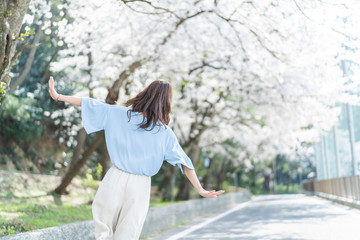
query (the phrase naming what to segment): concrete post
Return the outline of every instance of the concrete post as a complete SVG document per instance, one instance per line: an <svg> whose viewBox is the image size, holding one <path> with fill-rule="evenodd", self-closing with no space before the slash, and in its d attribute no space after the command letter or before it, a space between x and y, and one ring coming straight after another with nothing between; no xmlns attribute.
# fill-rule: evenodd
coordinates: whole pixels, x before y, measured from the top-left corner
<svg viewBox="0 0 360 240"><path fill-rule="evenodd" d="M338 142L337 139L337 132L336 125L335 125L332 130L333 131L334 147L335 155L336 167L336 171L337 177L341 177L341 168L339 156Z"/></svg>
<svg viewBox="0 0 360 240"><path fill-rule="evenodd" d="M319 179L320 179L321 173L320 175L321 169L319 161L320 161L319 157L320 157L318 153L317 152L317 148L318 148L316 143L314 143L313 146L314 150L314 154L316 167L316 178Z"/></svg>
<svg viewBox="0 0 360 240"><path fill-rule="evenodd" d="M325 166L327 160L326 158L324 142L323 137L320 138L321 150L321 162L323 175L323 179L327 179L328 177Z"/></svg>
<svg viewBox="0 0 360 240"><path fill-rule="evenodd" d="M353 168L353 175L357 175L358 172L357 159L355 148L355 138L354 133L353 118L352 109L350 104L346 104L347 110L348 126L349 136L351 151L351 156Z"/></svg>
<svg viewBox="0 0 360 240"><path fill-rule="evenodd" d="M273 191L275 195L276 193L276 176L277 178L276 169L276 161L277 157L276 156L273 160L272 164L273 172Z"/></svg>
<svg viewBox="0 0 360 240"><path fill-rule="evenodd" d="M324 143L325 155L325 160L326 158L325 162L326 166L324 167L326 167L327 177L329 180L332 176L330 167L330 159L329 154L328 141L326 136L323 136Z"/></svg>
<svg viewBox="0 0 360 240"><path fill-rule="evenodd" d="M349 135L351 151L351 156L353 168L353 175L356 176L358 173L358 166L356 153L355 146L355 141L353 117L352 107L350 104L346 104L347 110L348 123ZM355 187L355 194L357 199L359 199L360 197L360 192L359 188L360 186L359 181L357 177L355 177L355 182L354 181Z"/></svg>

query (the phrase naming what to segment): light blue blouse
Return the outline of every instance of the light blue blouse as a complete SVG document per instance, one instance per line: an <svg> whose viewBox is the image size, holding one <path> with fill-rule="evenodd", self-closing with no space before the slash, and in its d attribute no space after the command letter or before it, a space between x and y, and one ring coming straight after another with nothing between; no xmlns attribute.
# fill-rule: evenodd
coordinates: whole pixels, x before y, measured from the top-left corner
<svg viewBox="0 0 360 240"><path fill-rule="evenodd" d="M191 169L195 169L191 160L186 154L181 147L172 129L168 125L156 126L152 131L147 131L138 127L138 124L142 122L143 116L139 113L135 112L131 112L131 120L128 119L127 112L130 108L125 106L108 104L103 101L87 97L81 97L81 116L83 125L85 130L88 134L102 130L105 131L106 146L112 163L120 169L126 172L139 175L154 176L160 169L165 160L174 166L178 166L184 175L183 165Z"/></svg>

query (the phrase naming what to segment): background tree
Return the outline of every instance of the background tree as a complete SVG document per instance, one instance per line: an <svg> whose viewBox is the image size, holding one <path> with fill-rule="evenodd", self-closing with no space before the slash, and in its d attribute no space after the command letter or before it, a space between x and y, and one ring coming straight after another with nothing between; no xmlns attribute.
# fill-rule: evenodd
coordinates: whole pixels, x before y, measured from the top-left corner
<svg viewBox="0 0 360 240"><path fill-rule="evenodd" d="M7 1L0 1L0 11L1 15L0 20L0 26L1 30L0 43L1 48L0 53L1 66L0 69L0 101L4 94L4 91L8 86L11 80L10 69L16 58L15 53L16 47L18 40L30 33L26 33L20 36L20 32L22 25L24 17L28 9L31 0L18 1L14 0ZM20 51L24 49L18 50Z"/></svg>
<svg viewBox="0 0 360 240"><path fill-rule="evenodd" d="M277 156L286 156L286 161L281 162L280 174L286 176L285 165L291 165L298 161L312 161L309 147L321 130L331 126L339 111L333 103L356 98L346 92L350 87L342 77L337 65L348 51L342 47L343 42L353 43L358 36L350 26L356 23L352 8L315 1L270 2L262 1L195 1L191 0L176 2L163 0L155 2L145 1L108 0L102 1L32 1L25 19L22 33L34 28L34 34L29 36L18 47L39 42L38 46L19 55L12 69L13 79L10 90L3 102L0 122L8 127L1 129L0 148L16 163L20 162L16 156L21 149L29 159L28 165L34 164L39 171L64 176L56 192L63 194L75 175L89 173L98 179L100 168L105 175L110 160L106 150L103 131L87 136L81 125L80 109L66 104L53 102L48 96L46 83L50 73L56 78L58 92L69 95L88 96L104 100L108 103L123 102L136 94L157 77L168 79L173 86L174 92L171 127L173 128L182 146L193 161L200 177L207 186L224 186L238 178L238 185L242 187L250 186L257 191L265 186L264 171ZM177 169L165 163L159 173L153 180L164 200L187 199L191 196L190 185ZM23 107L13 107L15 102Z"/></svg>

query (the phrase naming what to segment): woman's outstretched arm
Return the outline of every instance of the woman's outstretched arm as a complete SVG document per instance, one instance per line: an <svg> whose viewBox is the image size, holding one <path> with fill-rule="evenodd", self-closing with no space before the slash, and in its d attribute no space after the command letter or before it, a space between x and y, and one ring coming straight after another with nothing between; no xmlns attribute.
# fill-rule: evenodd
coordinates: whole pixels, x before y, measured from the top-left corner
<svg viewBox="0 0 360 240"><path fill-rule="evenodd" d="M81 97L72 96L68 96L60 94L57 93L54 87L54 82L53 77L50 77L49 82L49 92L51 97L55 100L59 101L63 101L77 106L81 106Z"/></svg>
<svg viewBox="0 0 360 240"><path fill-rule="evenodd" d="M215 190L209 191L205 190L201 185L197 177L195 170L185 167L187 166L182 165L185 173L187 177L192 184L201 196L206 197L210 197L215 198L219 195L225 192L224 190L216 191Z"/></svg>

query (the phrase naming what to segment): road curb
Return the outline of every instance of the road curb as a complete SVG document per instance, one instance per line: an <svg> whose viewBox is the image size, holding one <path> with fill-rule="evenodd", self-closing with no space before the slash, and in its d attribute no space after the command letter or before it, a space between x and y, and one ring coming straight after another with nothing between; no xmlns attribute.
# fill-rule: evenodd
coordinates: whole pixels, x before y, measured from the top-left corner
<svg viewBox="0 0 360 240"><path fill-rule="evenodd" d="M305 194L310 195L314 195L324 199L328 200L344 205L354 208L360 209L360 201L350 199L333 195L325 193L319 192L313 192L303 191Z"/></svg>
<svg viewBox="0 0 360 240"><path fill-rule="evenodd" d="M171 227L193 219L200 216L214 214L227 210L240 203L248 201L251 199L251 194L247 189L241 192L231 193L221 195L216 198L206 198L191 200L179 203L170 204L165 206L157 207L153 207L149 209L145 223L142 232L142 236L147 236L156 234ZM0 238L2 240L57 240L61 239L78 240L94 240L94 228L92 220L88 220L59 226L42 229L3 237Z"/></svg>

